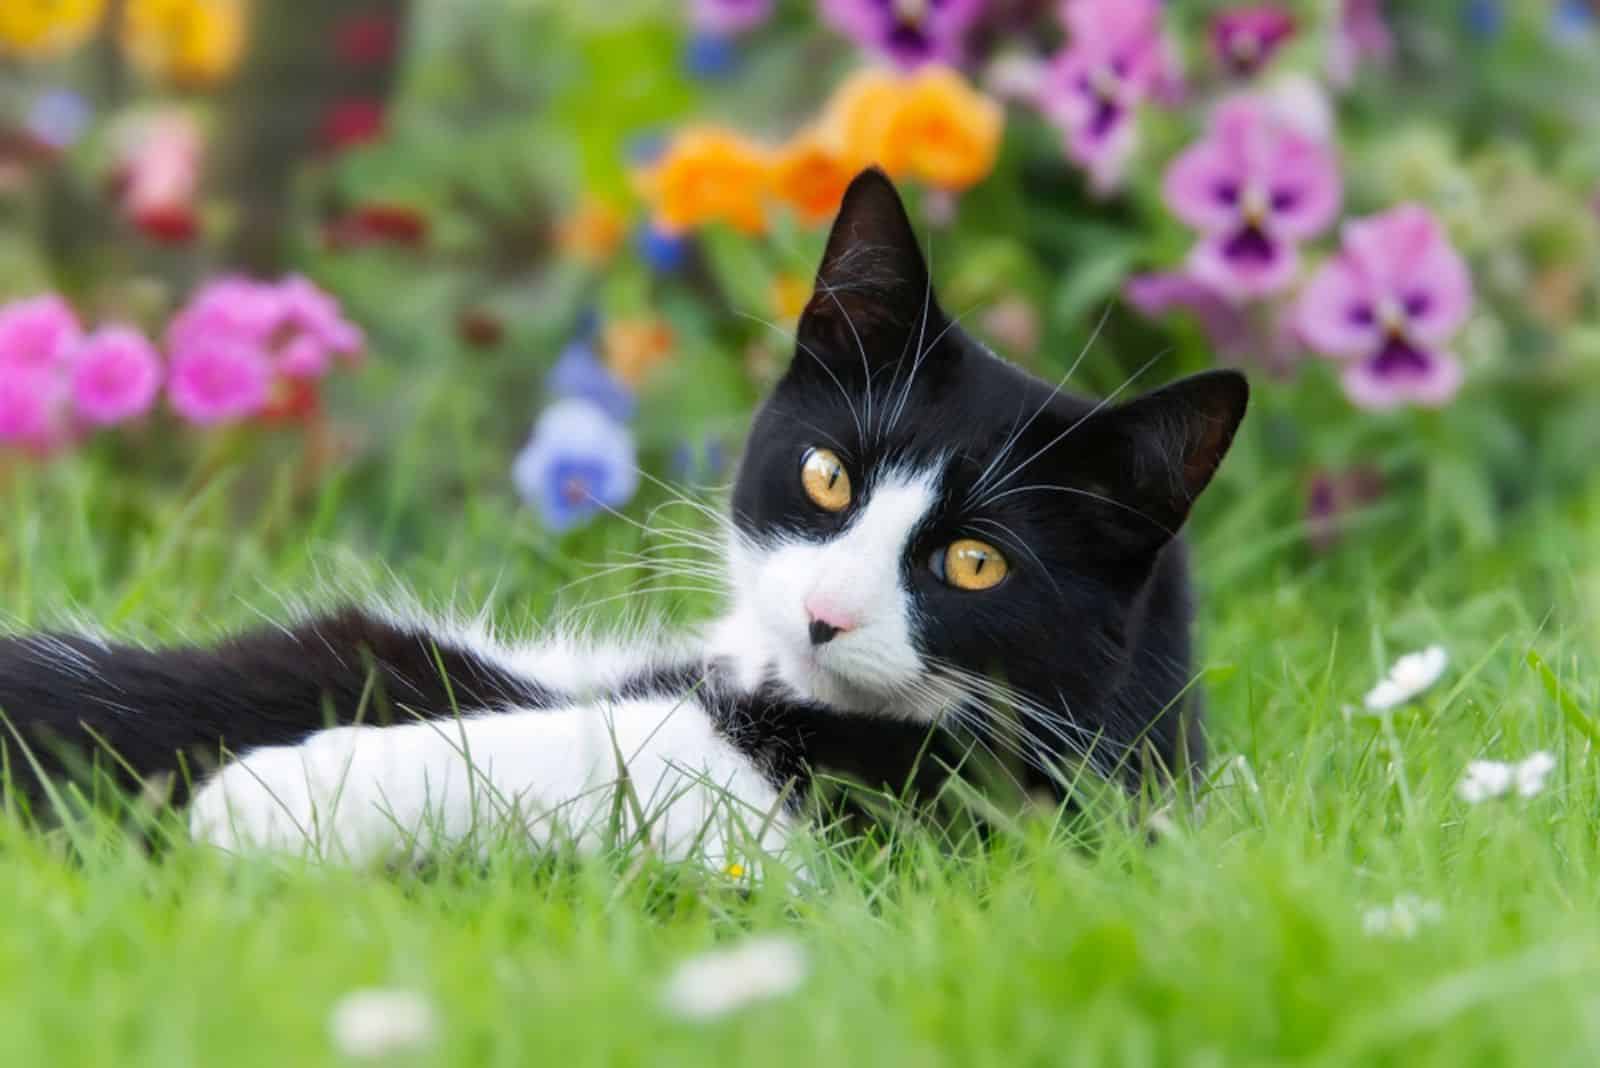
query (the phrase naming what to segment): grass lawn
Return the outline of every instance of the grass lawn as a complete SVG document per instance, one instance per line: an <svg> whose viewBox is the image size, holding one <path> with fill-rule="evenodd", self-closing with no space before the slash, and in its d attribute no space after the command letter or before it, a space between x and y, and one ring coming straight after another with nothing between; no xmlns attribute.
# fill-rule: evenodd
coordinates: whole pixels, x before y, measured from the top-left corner
<svg viewBox="0 0 1600 1068"><path fill-rule="evenodd" d="M1581 714L1600 717L1600 485L1526 503L1495 540L1463 541L1420 521L1432 499L1397 494L1332 556L1309 556L1297 531L1298 488L1273 472L1271 448L1258 422L1248 432L1195 526L1216 788L1157 841L1109 820L1092 850L1067 840L1044 815L1010 825L986 853L941 854L930 835L892 853L843 845L820 853L815 887L740 893L713 876L662 870L621 856L564 866L498 853L488 861L402 874L234 861L181 843L153 858L109 824L40 831L0 818L0 1065L308 1066L341 1062L327 1035L331 1005L353 987L394 986L425 992L440 1011L440 1041L416 1063L517 1065L1364 1064L1594 1063L1600 1055L1600 794ZM437 414L375 472L357 469L303 498L291 474L201 480L159 492L101 453L10 476L0 494L0 608L16 627L59 622L75 614L136 638L200 637L276 614L309 591L401 582L427 600L469 606L490 598L507 626L527 626L551 611L558 589L640 541L633 527L609 521L556 546L513 506L494 456L473 451L472 419ZM710 1023L684 1022L660 1008L661 981L679 959L750 930L788 932L808 949L813 971L795 996ZM1396 655L1438 641L1451 650L1451 670L1421 703L1386 720L1347 714ZM1455 791L1470 759L1517 759L1542 748L1559 761L1542 795L1467 805ZM601 617L640 606L620 573L560 593L561 605L598 602ZM1410 896L1432 903L1411 933L1368 931L1368 911ZM1569 720L1527 658L1534 650L1560 679L1576 713ZM661 594L656 603L677 619L709 610L697 594ZM453 492L422 477L440 456L467 473Z"/></svg>

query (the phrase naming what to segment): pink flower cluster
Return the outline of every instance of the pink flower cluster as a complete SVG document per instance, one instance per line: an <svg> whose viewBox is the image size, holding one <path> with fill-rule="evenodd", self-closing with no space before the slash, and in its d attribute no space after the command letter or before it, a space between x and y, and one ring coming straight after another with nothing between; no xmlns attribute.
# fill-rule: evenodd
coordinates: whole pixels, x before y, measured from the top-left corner
<svg viewBox="0 0 1600 1068"><path fill-rule="evenodd" d="M201 288L173 319L165 336L170 357L169 395L174 411L192 423L207 425L237 421L264 413L279 383L321 378L337 360L356 361L364 348L362 331L342 317L337 302L302 277L292 276L274 284L236 277L216 280Z"/></svg>
<svg viewBox="0 0 1600 1068"><path fill-rule="evenodd" d="M162 365L154 346L136 330L115 324L85 335L71 308L59 296L46 295L0 307L0 444L15 444L39 452L48 451L82 429L112 426L143 416L153 405L161 387Z"/></svg>
<svg viewBox="0 0 1600 1068"><path fill-rule="evenodd" d="M304 278L291 277L273 284L232 277L204 285L170 323L166 335L167 360L150 340L133 327L114 323L86 333L72 308L59 295L45 295L0 306L0 446L16 446L43 454L95 430L129 423L152 412L164 383L171 408L182 418L199 425L213 425L265 415L278 395L325 375L337 362L358 360L364 346L361 331L342 317L337 302Z"/></svg>

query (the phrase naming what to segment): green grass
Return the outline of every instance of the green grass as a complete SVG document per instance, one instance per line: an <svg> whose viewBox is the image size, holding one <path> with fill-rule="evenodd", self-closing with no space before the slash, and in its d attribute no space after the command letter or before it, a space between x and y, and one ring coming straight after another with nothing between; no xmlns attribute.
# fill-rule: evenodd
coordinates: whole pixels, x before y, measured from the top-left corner
<svg viewBox="0 0 1600 1068"><path fill-rule="evenodd" d="M396 874L230 860L181 843L154 858L106 823L43 831L0 817L0 1065L308 1065L340 1063L326 1032L331 1005L355 986L397 986L425 991L442 1014L441 1041L418 1064L742 1064L1330 1064L1594 1063L1600 1047L1600 788L1586 731L1600 714L1600 484L1573 498L1536 498L1507 522L1499 545L1467 549L1416 520L1430 505L1404 489L1334 556L1312 559L1298 544L1295 487L1273 472L1269 448L1249 433L1195 529L1216 787L1156 842L1114 819L1097 828L1098 849L1072 843L1044 813L1009 823L987 852L941 853L933 836L908 838L895 853L845 844L819 854L814 887L765 886L746 897L714 877L604 857L582 864L538 862L501 850L484 862ZM434 603L468 606L490 597L509 626L628 590L626 575L556 592L596 563L638 547L638 532L614 520L557 545L514 508L464 419L451 431L297 491L291 469L153 486L108 453L10 477L0 496L0 605L17 627L83 616L137 638L201 637L275 613L310 589L384 584L386 572ZM749 930L789 932L807 948L815 968L797 995L708 1025L677 1020L660 1008L661 981L678 959ZM1437 640L1452 651L1451 672L1423 703L1384 722L1346 714L1395 655ZM1560 763L1541 797L1470 807L1453 792L1468 759L1520 757L1545 747ZM1364 933L1364 911L1408 893L1440 903L1440 918L1408 940ZM457 487L429 481L458 445L469 477ZM656 601L678 619L706 611L694 595ZM1558 676L1567 712L1527 660L1531 650Z"/></svg>

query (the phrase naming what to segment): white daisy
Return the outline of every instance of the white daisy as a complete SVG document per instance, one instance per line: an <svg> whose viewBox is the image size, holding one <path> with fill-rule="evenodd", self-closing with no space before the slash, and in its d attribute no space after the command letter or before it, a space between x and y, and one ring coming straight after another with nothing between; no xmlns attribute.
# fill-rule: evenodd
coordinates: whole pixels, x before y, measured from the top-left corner
<svg viewBox="0 0 1600 1068"><path fill-rule="evenodd" d="M1399 895L1391 905L1370 907L1363 915L1363 929L1367 935L1409 939L1415 936L1422 926L1438 922L1442 915L1442 909L1438 902L1424 899L1412 894Z"/></svg>
<svg viewBox="0 0 1600 1068"><path fill-rule="evenodd" d="M1448 653L1442 646L1434 645L1423 650L1402 656L1394 664L1388 673L1365 697L1365 706L1369 711L1382 712L1409 702L1434 685L1446 670L1449 660Z"/></svg>
<svg viewBox="0 0 1600 1068"><path fill-rule="evenodd" d="M347 994L336 1003L330 1019L330 1029L336 1048L348 1058L376 1059L416 1050L431 1043L438 1030L436 1014L430 1001L418 992L394 989L360 989Z"/></svg>
<svg viewBox="0 0 1600 1068"><path fill-rule="evenodd" d="M1514 790L1520 797L1531 798L1542 792L1547 778L1556 765L1554 756L1545 751L1538 751L1519 762L1511 763L1487 760L1476 760L1469 763L1457 789L1458 794L1464 801L1474 804L1506 795Z"/></svg>
<svg viewBox="0 0 1600 1068"><path fill-rule="evenodd" d="M787 995L799 987L810 968L804 948L791 938L780 936L761 936L747 939L738 945L697 955L681 963L667 981L663 996L664 1005L676 1014L689 1019L710 1019L725 1015L754 1003Z"/></svg>

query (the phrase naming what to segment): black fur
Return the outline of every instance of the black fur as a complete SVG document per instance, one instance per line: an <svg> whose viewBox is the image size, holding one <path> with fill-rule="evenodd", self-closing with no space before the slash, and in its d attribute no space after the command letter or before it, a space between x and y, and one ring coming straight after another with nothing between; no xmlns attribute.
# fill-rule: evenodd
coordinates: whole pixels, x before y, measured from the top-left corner
<svg viewBox="0 0 1600 1068"><path fill-rule="evenodd" d="M285 629L262 628L205 648L148 649L104 644L76 636L40 635L0 639L0 708L49 776L102 771L123 789L136 789L139 781L164 772L178 772L177 797L182 800L189 784L181 773L187 768L195 779L216 766L224 750L237 753L261 746L291 744L326 726L363 722L381 724L452 715L512 705L537 707L555 704L561 697L440 638L351 609ZM0 730L0 741L13 783L37 801L42 787L13 731Z"/></svg>
<svg viewBox="0 0 1600 1068"><path fill-rule="evenodd" d="M817 290L801 320L793 365L756 416L733 496L735 524L757 542L777 536L824 540L870 500L876 477L901 465L921 469L949 461L937 513L919 530L901 565L917 609L920 652L999 679L1064 720L1052 727L1029 723L1030 748L1048 756L1062 756L1061 730L1095 750L1100 765L1141 771L1146 747L1170 773L1182 773L1203 756L1197 709L1183 698L1192 671L1189 584L1184 549L1175 535L1223 457L1247 406L1248 387L1241 374L1217 372L1194 376L1118 407L1076 396L995 357L948 320L937 303L913 230L889 179L869 170L848 190L819 272ZM956 589L938 579L928 562L939 548L966 536L992 543L1006 555L1012 572L1001 584L980 593ZM795 474L807 449L821 444L842 457L855 491L850 507L836 514L812 506ZM1009 440L1007 461L990 468ZM1030 786L1048 786L1048 773Z"/></svg>

